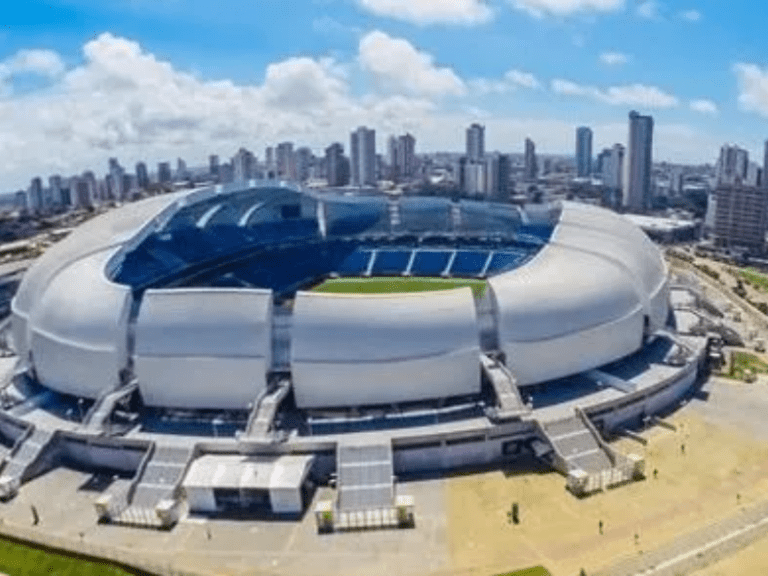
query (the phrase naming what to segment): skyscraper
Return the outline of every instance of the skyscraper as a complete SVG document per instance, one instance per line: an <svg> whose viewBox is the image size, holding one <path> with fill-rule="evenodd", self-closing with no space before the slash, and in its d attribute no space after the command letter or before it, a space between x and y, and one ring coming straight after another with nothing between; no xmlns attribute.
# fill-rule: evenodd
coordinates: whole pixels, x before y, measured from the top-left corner
<svg viewBox="0 0 768 576"><path fill-rule="evenodd" d="M310 148L306 147L301 147L296 150L295 157L295 174L299 182L305 182L309 179L314 160L314 156Z"/></svg>
<svg viewBox="0 0 768 576"><path fill-rule="evenodd" d="M393 136L388 139L388 160L391 170L391 176L393 180L397 181L404 178L409 178L413 176L415 172L415 138L409 133L397 137Z"/></svg>
<svg viewBox="0 0 768 576"><path fill-rule="evenodd" d="M62 192L63 184L62 177L59 175L54 175L49 178L49 194L53 205L60 206L64 205Z"/></svg>
<svg viewBox="0 0 768 576"><path fill-rule="evenodd" d="M629 134L626 166L625 170L626 176L623 183L623 202L625 207L631 211L641 212L647 209L651 204L653 121L652 116L644 116L633 110L629 115Z"/></svg>
<svg viewBox="0 0 768 576"><path fill-rule="evenodd" d="M764 147L764 160L762 176L762 180L761 184L763 188L768 188L768 140L766 140Z"/></svg>
<svg viewBox="0 0 768 576"><path fill-rule="evenodd" d="M296 165L292 142L284 142L277 145L276 152L276 168L278 177L289 180L296 180Z"/></svg>
<svg viewBox="0 0 768 576"><path fill-rule="evenodd" d="M42 180L40 177L36 177L31 180L29 191L29 206L32 212L40 212L44 210L44 202Z"/></svg>
<svg viewBox="0 0 768 576"><path fill-rule="evenodd" d="M716 170L717 182L718 185L740 184L746 182L749 163L749 156L748 151L735 145L724 144L721 148Z"/></svg>
<svg viewBox="0 0 768 576"><path fill-rule="evenodd" d="M325 157L328 186L336 187L341 186L345 186L349 184L350 177L349 170L349 161L344 155L344 149L342 143L332 143L325 151Z"/></svg>
<svg viewBox="0 0 768 576"><path fill-rule="evenodd" d="M254 155L248 150L241 147L232 159L232 163L235 181L243 181L250 180L253 176L256 161Z"/></svg>
<svg viewBox="0 0 768 576"><path fill-rule="evenodd" d="M525 143L524 170L524 179L527 181L536 181L538 174L538 168L534 142L530 138L526 138Z"/></svg>
<svg viewBox="0 0 768 576"><path fill-rule="evenodd" d="M625 147L621 144L615 144L611 149L607 149L608 155L603 160L603 165L602 172L604 185L613 190L622 190L624 165Z"/></svg>
<svg viewBox="0 0 768 576"><path fill-rule="evenodd" d="M169 162L159 162L158 165L158 182L161 184L170 184L172 180L171 169Z"/></svg>
<svg viewBox="0 0 768 576"><path fill-rule="evenodd" d="M138 162L136 165L136 175L138 187L144 189L148 188L149 184L150 184L148 172L146 164L143 162Z"/></svg>
<svg viewBox="0 0 768 576"><path fill-rule="evenodd" d="M122 201L127 193L123 186L124 181L123 176L126 173L116 158L109 158L109 166L108 185L110 198L114 200Z"/></svg>
<svg viewBox="0 0 768 576"><path fill-rule="evenodd" d="M765 189L736 184L720 184L715 191L714 234L715 245L723 247L744 247L760 252L765 247L765 232L768 221L768 193Z"/></svg>
<svg viewBox="0 0 768 576"><path fill-rule="evenodd" d="M375 186L377 181L376 174L376 153L375 130L361 126L355 131L351 133L350 142L351 172L351 180L353 185L358 186Z"/></svg>
<svg viewBox="0 0 768 576"><path fill-rule="evenodd" d="M481 160L485 154L485 127L474 122L466 131L466 155L471 160Z"/></svg>
<svg viewBox="0 0 768 576"><path fill-rule="evenodd" d="M216 182L220 182L220 161L218 155L209 155L209 173L211 178Z"/></svg>
<svg viewBox="0 0 768 576"><path fill-rule="evenodd" d="M588 127L578 127L576 133L576 156L577 176L583 178L590 177L592 170L592 149L593 131Z"/></svg>

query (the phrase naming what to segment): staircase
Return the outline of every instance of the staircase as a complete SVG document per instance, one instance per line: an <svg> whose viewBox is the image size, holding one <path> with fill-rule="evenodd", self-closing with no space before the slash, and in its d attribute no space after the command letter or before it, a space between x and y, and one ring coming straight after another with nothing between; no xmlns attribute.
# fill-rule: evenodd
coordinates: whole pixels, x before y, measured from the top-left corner
<svg viewBox="0 0 768 576"><path fill-rule="evenodd" d="M593 433L577 415L566 419L543 423L542 427L549 441L557 454L564 459L567 470L560 470L566 474L573 470L582 470L588 473L597 473L613 468L613 461L595 437Z"/></svg>
<svg viewBox="0 0 768 576"><path fill-rule="evenodd" d="M87 432L96 433L103 433L104 429L104 425L112 413L115 407L118 403L131 395L138 387L138 383L134 382L130 384L111 391L104 394L99 397L84 418L82 425L82 429Z"/></svg>
<svg viewBox="0 0 768 576"><path fill-rule="evenodd" d="M11 452L10 456L2 470L0 477L0 498L9 498L15 495L23 482L27 479L28 470L36 461L48 445L54 433L53 431L37 428Z"/></svg>
<svg viewBox="0 0 768 576"><path fill-rule="evenodd" d="M493 414L494 419L500 421L514 419L530 412L530 408L524 404L513 376L506 366L484 354L480 354L480 359L483 372L492 385L498 401L498 405Z"/></svg>
<svg viewBox="0 0 768 576"><path fill-rule="evenodd" d="M258 400L250 415L245 436L253 438L267 440L269 431L272 425L279 406L290 390L290 386L288 381L283 381L273 391L265 395Z"/></svg>
<svg viewBox="0 0 768 576"><path fill-rule="evenodd" d="M111 518L112 523L142 527L153 528L167 527L167 523L156 511L157 506L163 501L177 501L177 489L185 474L188 466L193 456L194 446L186 447L157 446L146 465L133 493L128 506L124 508Z"/></svg>

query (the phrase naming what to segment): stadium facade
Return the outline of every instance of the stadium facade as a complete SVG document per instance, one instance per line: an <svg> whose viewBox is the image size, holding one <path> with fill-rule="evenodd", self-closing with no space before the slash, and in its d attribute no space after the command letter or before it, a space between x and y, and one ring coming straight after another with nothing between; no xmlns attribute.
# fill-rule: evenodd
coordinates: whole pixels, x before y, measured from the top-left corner
<svg viewBox="0 0 768 576"><path fill-rule="evenodd" d="M133 487L141 491L143 446L181 445L172 492L140 505L150 509L177 497L187 468L205 453L252 454L270 458L312 456L296 477L340 475L340 508L344 493L370 496L345 508L380 506L389 499L341 474L360 454L342 450L354 439L389 454L389 483L393 474L493 463L527 450L587 483L590 473L621 468L618 456L603 444L600 435L674 406L693 386L705 356L705 340L675 333L668 271L661 253L642 231L617 213L574 203L527 207L448 199L308 192L285 184L252 182L181 192L128 205L90 221L48 251L28 271L12 304L12 336L20 361L16 400L2 415L9 429L58 427L59 444L83 436L103 447L101 466L112 467L122 450L136 451ZM484 289L474 294L470 288L414 293L345 296L310 290L327 277L399 276L488 279ZM54 460L43 457L48 436L24 468L3 468L1 481L14 489ZM32 420L18 406L45 393L54 416ZM558 445L584 433L584 446L571 449ZM115 519L132 507L128 497L119 511L104 512Z"/></svg>

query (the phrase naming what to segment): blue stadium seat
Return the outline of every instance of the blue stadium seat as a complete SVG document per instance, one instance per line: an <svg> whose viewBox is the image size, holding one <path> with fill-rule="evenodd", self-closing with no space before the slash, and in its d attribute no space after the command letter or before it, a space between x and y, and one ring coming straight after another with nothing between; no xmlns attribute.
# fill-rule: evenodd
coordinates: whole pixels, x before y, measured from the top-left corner
<svg viewBox="0 0 768 576"><path fill-rule="evenodd" d="M383 250L378 252L373 266L372 273L376 275L398 275L404 273L410 260L411 255L411 251L397 250Z"/></svg>
<svg viewBox="0 0 768 576"><path fill-rule="evenodd" d="M475 276L481 273L484 267L488 257L488 252L484 251L462 251L458 252L449 273L454 276Z"/></svg>
<svg viewBox="0 0 768 576"><path fill-rule="evenodd" d="M444 271L450 260L451 252L447 251L425 251L419 250L416 254L413 265L410 272L414 276L438 276Z"/></svg>
<svg viewBox="0 0 768 576"><path fill-rule="evenodd" d="M336 272L341 275L352 276L358 276L364 273L368 267L372 253L368 250L357 250L350 255L337 267Z"/></svg>

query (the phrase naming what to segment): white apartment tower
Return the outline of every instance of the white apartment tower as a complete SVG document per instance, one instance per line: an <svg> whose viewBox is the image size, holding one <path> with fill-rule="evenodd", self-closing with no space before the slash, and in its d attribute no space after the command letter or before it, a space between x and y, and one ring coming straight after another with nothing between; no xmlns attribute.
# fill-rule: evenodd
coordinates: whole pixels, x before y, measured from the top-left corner
<svg viewBox="0 0 768 576"><path fill-rule="evenodd" d="M375 186L377 181L376 172L376 151L375 130L362 126L350 134L351 183L355 186Z"/></svg>

